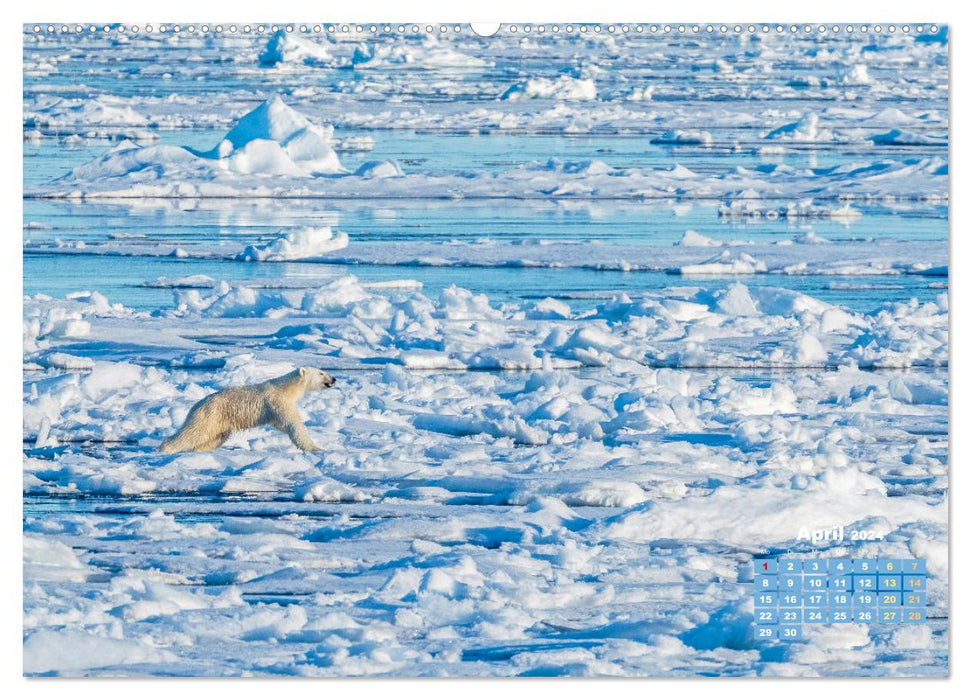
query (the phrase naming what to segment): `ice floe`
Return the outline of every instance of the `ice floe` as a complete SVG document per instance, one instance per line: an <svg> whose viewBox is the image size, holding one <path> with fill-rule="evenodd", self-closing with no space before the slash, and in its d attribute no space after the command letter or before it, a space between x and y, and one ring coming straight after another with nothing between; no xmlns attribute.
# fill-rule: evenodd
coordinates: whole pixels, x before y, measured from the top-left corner
<svg viewBox="0 0 971 700"><path fill-rule="evenodd" d="M555 80L540 78L531 79L511 86L502 94L502 99L507 100L532 99L581 100L594 100L597 96L596 85L592 79L579 79L568 76L561 76Z"/></svg>
<svg viewBox="0 0 971 700"><path fill-rule="evenodd" d="M282 236L264 244L247 246L245 250L237 255L237 259L245 261L288 261L312 258L348 247L348 237L346 233L340 232L334 233L329 226L321 228L306 228L286 233Z"/></svg>

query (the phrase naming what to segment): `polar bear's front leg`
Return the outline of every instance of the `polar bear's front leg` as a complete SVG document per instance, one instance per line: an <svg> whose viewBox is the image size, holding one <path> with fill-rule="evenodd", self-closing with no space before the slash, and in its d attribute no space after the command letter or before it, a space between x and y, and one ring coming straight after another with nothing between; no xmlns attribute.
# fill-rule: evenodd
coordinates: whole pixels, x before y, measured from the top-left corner
<svg viewBox="0 0 971 700"><path fill-rule="evenodd" d="M294 444L303 451L320 451L320 449L313 441L307 429L303 423L295 423L284 426L283 429L288 435Z"/></svg>
<svg viewBox="0 0 971 700"><path fill-rule="evenodd" d="M273 421L273 425L288 435L294 444L302 450L307 451L320 451L320 448L315 444L302 420L296 410L286 411L283 415L279 416Z"/></svg>
<svg viewBox="0 0 971 700"><path fill-rule="evenodd" d="M305 451L320 451L321 448L314 443L306 427L302 422L289 424L285 430L295 445Z"/></svg>
<svg viewBox="0 0 971 700"><path fill-rule="evenodd" d="M275 414L270 422L273 427L286 433L297 447L306 452L319 452L320 448L315 444L296 408L285 408L275 407Z"/></svg>

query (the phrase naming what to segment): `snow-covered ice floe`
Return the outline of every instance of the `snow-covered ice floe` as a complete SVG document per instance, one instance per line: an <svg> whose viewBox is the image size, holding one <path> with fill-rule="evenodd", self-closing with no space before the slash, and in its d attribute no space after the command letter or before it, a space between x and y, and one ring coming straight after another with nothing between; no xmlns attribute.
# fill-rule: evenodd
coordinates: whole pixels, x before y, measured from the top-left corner
<svg viewBox="0 0 971 700"><path fill-rule="evenodd" d="M452 285L433 300L414 290L412 281L363 286L355 277L343 277L316 289L272 289L198 278L156 280L153 285L173 288L174 308L150 316L110 304L97 294L59 301L43 297L28 298L25 303L25 361L41 363L49 352L64 352L63 339L90 338L93 317L143 319L149 327L191 319L285 319L291 323L246 344L250 348L297 348L339 363L396 363L415 369L540 369L547 367L609 366L614 360L656 367L754 367L825 366L892 367L947 366L947 296L930 303L886 304L866 314L854 313L800 293L776 287L750 287L736 283L721 291L695 287L632 299L623 294L598 304L592 310L574 313L567 302L550 298L518 304L495 305L485 296ZM165 356L164 343L155 347L159 357ZM172 349L187 347L183 338ZM200 323L200 338L207 333Z"/></svg>
<svg viewBox="0 0 971 700"><path fill-rule="evenodd" d="M625 198L632 199L687 198L726 199L731 212L737 193L743 193L743 200L780 198L852 201L945 201L947 194L947 163L943 157L908 158L849 163L833 167L799 168L776 163L712 174L697 173L678 163L663 168L613 167L601 160L531 162L498 173L406 174L395 161L373 161L348 174L334 150L334 129L313 123L276 96L244 115L217 145L208 151L163 144L140 146L126 140L98 159L72 169L71 173L28 191L29 196L59 198L164 197L348 197L352 196L442 198L468 197L567 198ZM675 130L655 140L659 143L710 145L710 133ZM795 204L784 211L795 212Z"/></svg>
<svg viewBox="0 0 971 700"><path fill-rule="evenodd" d="M346 233L339 232L335 235L328 226L319 229L307 228L287 233L264 244L247 246L245 250L237 255L236 259L247 261L289 261L311 258L347 247L349 238Z"/></svg>

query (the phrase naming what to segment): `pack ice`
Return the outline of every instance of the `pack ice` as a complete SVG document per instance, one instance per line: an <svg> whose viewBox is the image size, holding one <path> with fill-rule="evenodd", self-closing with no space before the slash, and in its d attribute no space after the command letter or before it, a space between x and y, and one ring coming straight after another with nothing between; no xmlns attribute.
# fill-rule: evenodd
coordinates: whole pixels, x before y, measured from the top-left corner
<svg viewBox="0 0 971 700"><path fill-rule="evenodd" d="M850 668L839 644L902 673L943 653L936 634L915 640L897 630L853 627L835 648L829 630L811 631L781 659L764 659L745 634L752 617L745 553L794 547L801 525L817 523L877 532L883 553L925 557L935 575L946 574L946 465L947 385L945 373L888 374L863 368L934 366L946 355L946 303L889 306L861 315L786 290L735 285L724 292L690 291L634 301L621 296L580 314L556 299L499 307L483 296L453 286L434 299L417 292L370 291L352 277L316 290L276 292L217 283L212 289L177 289L175 306L156 313L133 312L96 294L25 299L25 390L25 493L129 496L120 514L108 515L94 507L65 519L26 519L25 669L33 673L236 673L241 663L257 674L333 675L454 673L695 674L699 652L721 673L789 674ZM305 363L325 367L339 378L336 390L310 396L302 407L323 454L297 454L284 436L265 429L240 434L214 453L159 456L154 447L180 424L192 404L213 389L266 379ZM796 370L752 382L747 376L786 367ZM943 589L931 589L932 611L944 605ZM65 643L92 653L61 655ZM523 372L454 372L459 369L528 370ZM827 549L834 557L849 552L845 543Z"/></svg>

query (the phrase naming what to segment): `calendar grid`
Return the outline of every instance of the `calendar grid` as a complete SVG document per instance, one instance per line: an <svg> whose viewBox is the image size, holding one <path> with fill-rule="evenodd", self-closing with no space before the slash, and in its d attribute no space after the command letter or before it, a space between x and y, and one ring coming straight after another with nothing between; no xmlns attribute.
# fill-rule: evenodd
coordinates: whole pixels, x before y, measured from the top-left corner
<svg viewBox="0 0 971 700"><path fill-rule="evenodd" d="M767 558L754 560L754 603L755 635L757 640L794 640L802 637L803 625L835 623L902 624L924 623L927 616L927 584L926 561L922 559L813 559Z"/></svg>

